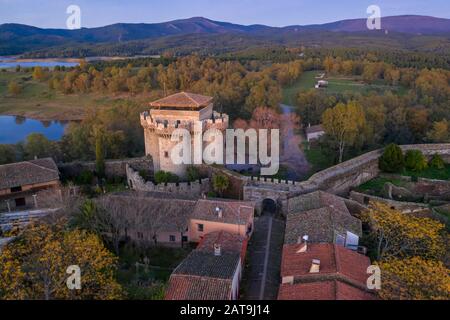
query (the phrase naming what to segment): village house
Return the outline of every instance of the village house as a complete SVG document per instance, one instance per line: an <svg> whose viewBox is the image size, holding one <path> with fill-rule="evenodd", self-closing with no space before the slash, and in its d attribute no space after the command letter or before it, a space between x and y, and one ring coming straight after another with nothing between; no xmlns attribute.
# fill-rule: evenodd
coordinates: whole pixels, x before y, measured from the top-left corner
<svg viewBox="0 0 450 320"><path fill-rule="evenodd" d="M342 198L322 191L319 191L293 198L289 200L285 234L285 244L295 244L299 243L304 235L308 235L310 243L333 243L341 245L354 250L363 249L358 247L359 243L359 239L362 235L362 224L360 220L352 216L349 211Z"/></svg>
<svg viewBox="0 0 450 320"><path fill-rule="evenodd" d="M59 170L52 158L39 159L3 165L0 165L0 212L8 212L20 210L24 210L38 207L39 198L38 193L44 190L58 190L60 186Z"/></svg>
<svg viewBox="0 0 450 320"><path fill-rule="evenodd" d="M135 242L173 246L179 246L189 242L199 243L207 234L221 231L225 231L231 234L239 235L243 238L250 238L253 228L253 220L255 207L255 203L232 200L214 199L205 199L195 200L188 197L166 193L152 192L122 192L108 197L108 201L113 203L113 207L125 216L123 236Z"/></svg>
<svg viewBox="0 0 450 320"><path fill-rule="evenodd" d="M308 237L304 235L302 243L296 244L285 244L283 248L281 271L282 283L279 289L278 300L371 300L375 299L373 292L367 289L367 269L370 265L369 258L356 252L335 244L311 244L307 242Z"/></svg>
<svg viewBox="0 0 450 320"><path fill-rule="evenodd" d="M315 125L313 126L309 125L305 130L307 142L310 142L318 139L325 134L325 132L322 126L323 125Z"/></svg>
<svg viewBox="0 0 450 320"><path fill-rule="evenodd" d="M189 232L189 237L191 241L197 242L201 240L204 235L217 231L224 231L235 234L238 234L243 237L250 237L253 231L253 227L255 206L254 202L248 202L232 200L218 199L201 199L198 200L191 216Z"/></svg>
<svg viewBox="0 0 450 320"><path fill-rule="evenodd" d="M239 296L239 283L242 276L242 270L245 258L247 247L247 238L235 234L222 231L206 234L200 242L197 248L175 269L170 278L168 286L165 295L165 300L236 300Z"/></svg>

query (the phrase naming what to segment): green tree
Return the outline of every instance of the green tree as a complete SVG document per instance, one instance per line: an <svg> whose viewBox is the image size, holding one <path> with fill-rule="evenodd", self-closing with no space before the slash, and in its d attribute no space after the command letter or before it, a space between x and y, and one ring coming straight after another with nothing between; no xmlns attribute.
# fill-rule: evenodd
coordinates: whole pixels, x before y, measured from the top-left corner
<svg viewBox="0 0 450 320"><path fill-rule="evenodd" d="M213 189L223 197L224 192L229 188L230 184L229 178L226 176L221 174L217 174L213 176Z"/></svg>
<svg viewBox="0 0 450 320"><path fill-rule="evenodd" d="M430 161L429 166L432 168L441 170L445 168L445 163L443 159L439 154L435 154Z"/></svg>
<svg viewBox="0 0 450 320"><path fill-rule="evenodd" d="M36 133L31 133L27 138L24 145L24 155L26 159L42 158L49 157L53 157L57 159L59 158L59 149L57 143L53 142L49 140L42 134Z"/></svg>
<svg viewBox="0 0 450 320"><path fill-rule="evenodd" d="M9 82L8 87L8 92L12 95L16 96L20 94L22 91L22 87L17 81L13 80Z"/></svg>
<svg viewBox="0 0 450 320"><path fill-rule="evenodd" d="M385 148L383 153L379 160L379 167L381 171L392 173L397 173L403 170L405 164L404 157L402 150L398 145L394 144L390 144Z"/></svg>
<svg viewBox="0 0 450 320"><path fill-rule="evenodd" d="M44 79L45 75L44 71L43 71L42 67L38 66L36 67L34 67L32 76L34 80L42 81Z"/></svg>
<svg viewBox="0 0 450 320"><path fill-rule="evenodd" d="M189 166L187 169L187 173L188 181L192 182L194 181L198 181L200 177L200 173L197 167L193 166Z"/></svg>
<svg viewBox="0 0 450 320"><path fill-rule="evenodd" d="M420 150L408 150L405 155L405 167L410 170L417 172L418 172L422 171L428 167L427 159L426 158Z"/></svg>
<svg viewBox="0 0 450 320"><path fill-rule="evenodd" d="M176 175L170 172L163 171L159 171L155 173L154 177L155 181L157 184L170 183L175 183L179 181L179 177Z"/></svg>
<svg viewBox="0 0 450 320"><path fill-rule="evenodd" d="M16 158L16 150L13 145L8 145L0 144L0 164L5 164L15 162Z"/></svg>

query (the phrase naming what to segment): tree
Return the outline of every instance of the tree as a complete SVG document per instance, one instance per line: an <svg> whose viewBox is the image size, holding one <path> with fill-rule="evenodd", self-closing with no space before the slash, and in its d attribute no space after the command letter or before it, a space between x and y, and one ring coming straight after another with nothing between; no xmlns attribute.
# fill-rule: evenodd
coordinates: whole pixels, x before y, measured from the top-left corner
<svg viewBox="0 0 450 320"><path fill-rule="evenodd" d="M198 181L200 177L200 173L197 167L193 166L189 166L187 169L187 175L189 182Z"/></svg>
<svg viewBox="0 0 450 320"><path fill-rule="evenodd" d="M322 117L322 123L326 133L330 137L336 142L339 152L339 163L343 162L343 157L345 148L354 144L359 133L362 131L366 124L365 115L361 106L356 101L351 101L347 104L339 103L333 108L325 111Z"/></svg>
<svg viewBox="0 0 450 320"><path fill-rule="evenodd" d="M36 67L34 67L32 76L34 80L36 80L40 81L44 79L45 75L44 71L43 71L42 67L38 66Z"/></svg>
<svg viewBox="0 0 450 320"><path fill-rule="evenodd" d="M445 163L443 159L439 154L435 154L430 161L429 166L432 168L441 170L445 168Z"/></svg>
<svg viewBox="0 0 450 320"><path fill-rule="evenodd" d="M448 121L444 119L444 120L438 122L434 122L433 125L432 129L428 132L427 136L430 141L435 142L441 142L441 143L450 141L450 136L449 125Z"/></svg>
<svg viewBox="0 0 450 320"><path fill-rule="evenodd" d="M104 246L97 236L81 230L66 230L64 223L50 224L39 223L31 225L25 229L16 241L7 245L0 254L0 298L5 299L85 299L89 300L96 299L102 300L111 299L120 299L122 292L121 288L114 277L117 266L117 259ZM77 265L81 270L81 290L69 290L66 284L66 279L70 276L66 273L68 266Z"/></svg>
<svg viewBox="0 0 450 320"><path fill-rule="evenodd" d="M391 208L387 205L382 203L371 203L368 210L363 213L363 221L367 223L371 229L371 236L375 239L377 260L382 260L392 258L400 258L412 256L420 256L426 259L440 259L446 251L446 244L444 236L445 226L442 224L430 218L421 218L405 214L397 210Z"/></svg>
<svg viewBox="0 0 450 320"><path fill-rule="evenodd" d="M50 141L42 134L37 133L33 133L27 136L24 146L24 153L26 159L33 159L36 157L38 158L53 157L57 158L59 156L59 152L58 145L54 142Z"/></svg>
<svg viewBox="0 0 450 320"><path fill-rule="evenodd" d="M223 196L223 193L229 188L230 184L230 182L227 176L221 174L217 174L213 176L213 189L222 196Z"/></svg>
<svg viewBox="0 0 450 320"><path fill-rule="evenodd" d="M405 167L410 170L417 172L418 172L422 171L428 167L428 163L426 158L420 150L409 150L406 152L405 159Z"/></svg>
<svg viewBox="0 0 450 320"><path fill-rule="evenodd" d="M384 261L378 263L382 272L382 284L381 289L378 293L381 298L387 300L450 300L450 270L444 266L442 262L430 260L426 260L420 257L412 257L405 259L391 259Z"/></svg>
<svg viewBox="0 0 450 320"><path fill-rule="evenodd" d="M163 171L159 171L155 173L154 177L157 184L171 183L175 183L179 181L179 177L176 175L170 172Z"/></svg>
<svg viewBox="0 0 450 320"><path fill-rule="evenodd" d="M394 144L390 144L385 148L383 153L379 160L379 169L385 172L395 173L399 172L403 169L405 164L404 162L404 158L402 149L398 145Z"/></svg>
<svg viewBox="0 0 450 320"><path fill-rule="evenodd" d="M15 162L16 158L16 151L14 147L15 146L10 145L0 144L0 164L5 164Z"/></svg>
<svg viewBox="0 0 450 320"><path fill-rule="evenodd" d="M95 128L95 146L96 164L96 168L97 176L101 178L105 177L105 161L104 156L105 158L104 141L104 132L102 128Z"/></svg>
<svg viewBox="0 0 450 320"><path fill-rule="evenodd" d="M13 80L9 82L8 87L8 92L12 95L16 96L20 94L22 91L22 86L16 81Z"/></svg>

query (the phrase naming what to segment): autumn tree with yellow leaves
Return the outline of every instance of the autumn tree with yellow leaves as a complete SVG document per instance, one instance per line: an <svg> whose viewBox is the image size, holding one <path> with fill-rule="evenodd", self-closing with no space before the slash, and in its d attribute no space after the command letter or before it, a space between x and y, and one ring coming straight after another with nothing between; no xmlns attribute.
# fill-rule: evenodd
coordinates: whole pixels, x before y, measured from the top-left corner
<svg viewBox="0 0 450 320"><path fill-rule="evenodd" d="M326 133L332 140L336 142L339 152L339 163L343 162L343 157L345 148L354 144L366 125L365 114L361 105L355 101L351 101L346 104L342 103L338 103L334 108L328 109L322 114L322 124Z"/></svg>
<svg viewBox="0 0 450 320"><path fill-rule="evenodd" d="M64 224L60 223L50 225L42 223L29 226L15 241L4 248L0 255L0 299L30 299L34 300L69 299L85 299L92 300L121 299L122 289L115 279L115 273L117 265L117 260L104 246L100 239L95 235L79 230L66 230ZM79 266L81 271L81 290L69 290L66 283L69 276L66 272L68 267L75 265Z"/></svg>
<svg viewBox="0 0 450 320"><path fill-rule="evenodd" d="M444 255L446 250L445 229L444 225L432 219L428 218L417 217L410 214L405 214L397 210L391 208L387 205L382 203L371 203L370 207L363 215L363 220L369 224L376 241L376 254L378 260L383 260L391 258L397 258L415 256L419 256L428 259L439 259Z"/></svg>
<svg viewBox="0 0 450 320"><path fill-rule="evenodd" d="M412 257L404 259L391 259L379 263L382 273L382 283L381 290L377 293L381 299L390 300L450 300L450 271L441 261L426 260L420 257Z"/></svg>

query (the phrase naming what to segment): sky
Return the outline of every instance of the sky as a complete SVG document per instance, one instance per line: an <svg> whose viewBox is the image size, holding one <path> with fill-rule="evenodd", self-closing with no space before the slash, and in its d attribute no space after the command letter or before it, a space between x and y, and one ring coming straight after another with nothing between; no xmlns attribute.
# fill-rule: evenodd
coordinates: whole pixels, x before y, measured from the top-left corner
<svg viewBox="0 0 450 320"><path fill-rule="evenodd" d="M371 5L378 5L381 9L381 16L408 14L426 15L446 18L450 18L450 0L445 0L0 0L0 23L18 23L47 28L65 28L68 15L65 11L69 5L78 5L81 10L81 26L91 28L120 22L133 23L153 23L185 18L201 16L214 20L248 25L253 24L263 24L273 26L302 25L331 22L346 19L367 17L366 8Z"/></svg>

